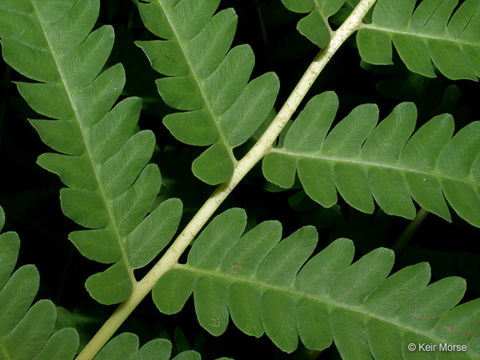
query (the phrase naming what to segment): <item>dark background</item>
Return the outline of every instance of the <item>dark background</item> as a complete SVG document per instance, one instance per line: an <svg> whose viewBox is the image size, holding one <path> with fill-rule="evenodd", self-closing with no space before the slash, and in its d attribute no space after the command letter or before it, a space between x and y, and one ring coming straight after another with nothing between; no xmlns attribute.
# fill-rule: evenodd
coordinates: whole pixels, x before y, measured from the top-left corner
<svg viewBox="0 0 480 360"><path fill-rule="evenodd" d="M7 215L7 230L15 230L21 235L22 243L19 264L35 263L42 277L39 298L49 298L67 310L59 313L59 321L77 326L85 341L115 308L97 305L86 293L83 284L91 273L103 270L103 266L87 260L80 255L67 239L68 233L78 227L61 213L58 194L62 185L56 176L46 172L35 164L37 156L48 150L25 119L35 116L18 94L13 82L22 78L2 62L0 66L0 147L1 170L0 202ZM466 81L453 82L441 76L435 79L428 79L408 72L399 59L395 57L393 66L377 67L361 63L353 38L337 54L318 79L309 96L328 90L336 91L340 99L339 119L361 103L377 103L383 117L397 104L404 101L414 101L419 109L419 125L438 113L449 112L455 116L457 129L478 118L479 84ZM155 130L158 146L154 159L159 164L165 182L161 197L180 197L185 204L184 224L213 191L213 187L202 184L192 174L189 166L202 149L185 146L175 140L162 125L161 118L171 110L162 103L155 90L154 81L158 76L151 68L141 52L133 44L133 40L153 38L142 25L134 4L127 0L103 0L98 26L108 23L114 25L116 32L116 44L110 63L122 62L127 70L127 82L123 96L135 95L144 97L144 108L139 127ZM247 208L250 226L266 219L278 219L283 223L285 236L304 224L314 224L320 232L319 250L341 235L355 240L357 258L377 247L392 247L410 222L404 219L386 216L380 209L373 215L366 215L353 210L340 200L339 205L326 210L308 199L300 188L280 192L265 183L258 165L238 187L220 210L235 206ZM268 71L275 71L281 79L281 90L276 107L277 111L319 49L296 32L296 23L302 16L287 11L278 0L222 0L221 8L234 7L240 17L235 44L249 43L256 54L254 77ZM148 297L121 329L136 332L144 343L155 336L165 336L173 340L177 350L193 348L203 353L205 359L226 356L242 359L252 358L279 359L293 358L279 350L265 336L258 340L243 334L230 324L227 333L218 338L212 337L197 324L191 299L180 314L168 317L159 313ZM478 297L480 290L480 259L477 246L479 232L453 214L452 225L430 214L406 245L397 251L396 268L422 261L431 262L433 281L451 275L463 276L468 283L467 299ZM298 359L338 359L338 355L333 348L320 353L310 352L301 347L292 356Z"/></svg>

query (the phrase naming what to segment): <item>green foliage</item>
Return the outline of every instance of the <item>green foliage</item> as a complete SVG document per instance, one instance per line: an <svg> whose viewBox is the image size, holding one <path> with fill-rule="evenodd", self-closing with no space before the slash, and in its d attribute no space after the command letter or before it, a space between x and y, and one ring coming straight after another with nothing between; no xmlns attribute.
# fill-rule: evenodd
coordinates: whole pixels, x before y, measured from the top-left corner
<svg viewBox="0 0 480 360"><path fill-rule="evenodd" d="M255 132L270 114L279 89L279 81L275 74L267 73L249 82L255 61L252 49L247 45L240 45L229 50L235 34L237 23L237 17L233 9L224 10L213 15L219 4L220 0L177 0L173 1L153 0L147 3L139 2L138 6L145 26L154 34L164 40L142 41L137 43L147 55L154 69L166 77L156 80L159 93L167 104L176 109L186 111L170 114L163 119L164 124L177 139L187 144L199 146L211 146L192 163L192 171L200 179L209 184L214 185L228 181L232 174L236 160L233 149L245 143Z"/></svg>
<svg viewBox="0 0 480 360"><path fill-rule="evenodd" d="M416 353L405 353L408 343L444 343L469 345L469 351L456 356L455 359L471 359L480 357L474 334L479 330L480 301L476 300L454 307L463 297L466 286L465 281L457 277L448 277L427 286L430 278L430 267L425 263L409 266L389 276L394 260L393 251L379 247L350 265L354 255L354 245L349 239L338 239L310 259L317 244L317 233L314 227L308 226L300 229L281 241L281 224L276 221L263 222L244 234L247 218L242 209L230 209L214 218L196 240L189 254L187 263L178 265L161 278L153 290L153 298L160 311L170 314L180 311L192 293L199 322L210 333L218 336L226 330L230 316L237 327L247 334L258 337L266 334L282 350L290 353L298 347L298 336L307 348L318 350L326 349L334 341L343 359L370 359L370 353L377 359L413 359Z"/></svg>
<svg viewBox="0 0 480 360"><path fill-rule="evenodd" d="M71 360L76 355L79 340L76 330L72 328L64 328L54 332L55 322L57 315L55 306L50 300L40 300L32 305L34 299L37 294L40 283L39 273L36 267L32 265L24 265L13 272L19 255L20 240L16 232L6 232L0 234L0 360ZM2 208L0 206L0 232L4 226L5 216Z"/></svg>
<svg viewBox="0 0 480 360"><path fill-rule="evenodd" d="M439 1L435 0L424 0L417 4L417 0L378 0L375 6L371 23L363 25L357 35L357 42L362 59L373 64L392 64L392 42L400 57L410 70L428 77L435 77L434 65L443 75L451 79L463 79L478 80L480 73L480 3L476 0L467 0L462 2L460 6L458 0Z"/></svg>
<svg viewBox="0 0 480 360"><path fill-rule="evenodd" d="M338 99L334 92L326 92L311 99L286 134L283 146L272 150L263 161L263 173L268 180L286 189L293 185L296 172L308 196L323 206L330 207L337 203L337 190L350 206L367 213L374 213L374 199L387 214L401 216L411 219L415 217L416 211L412 198L423 208L450 221L450 214L443 195L459 215L473 225L480 227L480 198L477 192L480 187L480 167L478 143L480 139L480 122L473 122L461 130L452 138L454 127L453 117L446 114L437 116L429 121L413 134L417 115L415 106L410 103L399 104L378 126L378 107L370 104L357 107L328 133L338 108Z"/></svg>
<svg viewBox="0 0 480 360"><path fill-rule="evenodd" d="M331 16L337 13L345 3L345 0L282 0L282 2L288 10L299 13L308 13L308 15L303 18L298 22L297 27L298 31L319 47L322 48L326 47L329 43L332 32L328 19Z"/></svg>
<svg viewBox="0 0 480 360"><path fill-rule="evenodd" d="M55 279L42 288L42 293L54 293L58 307L44 299L32 304L41 284L35 265L24 265L14 272L21 242L15 232L0 233L0 359L72 359L82 347L79 359L150 359L199 360L201 354L190 350L190 335L197 351L204 350L207 358L215 358L225 350L258 352L249 340L231 333L217 341L182 316L171 321L147 307L130 315L150 291L159 310L167 315L180 312L192 294L199 325L214 337L226 333L230 319L243 333L258 338L259 347L270 346L268 358L301 357L338 358L334 344L343 359L480 359L480 309L478 295L478 256L461 246L479 235L450 213L449 206L465 221L480 228L480 123L461 109L466 103L472 110L478 95L471 82L452 82L448 79L478 79L480 72L480 6L477 0L380 0L361 25L361 16L342 29L360 29L357 38L363 69L360 74L350 65L357 49L347 49L312 91L335 88L310 99L294 121L288 119L314 82L318 67L311 66L296 88L289 80L308 67L302 55L312 53L312 44L298 36L285 36L293 18L300 33L323 49L334 36L338 45L346 41L329 24L340 25L359 1L355 0L284 0L280 1L156 0L125 2L110 0L4 0L0 1L0 39L4 61L19 72L14 82L28 105L42 118L28 120L52 152L39 155L37 165L57 175L65 186L60 192L62 212L77 224L56 222L55 213L42 205L51 200L58 209L56 183L46 176L45 184L36 171L2 163L2 180L23 179L20 185L0 187L1 201L18 212L16 221L25 221L21 230L35 234L24 259L37 255L39 268L50 267ZM4 126L25 125L8 117L6 109L15 108L21 118L33 117L20 98L8 94L11 70L2 63L0 111L0 155L18 164L35 163L27 157L45 148L27 137L19 142L3 134ZM84 257L110 267L87 278L86 288L91 297L106 306L123 302L95 336L91 337L104 320L102 307L92 308L87 292L75 292L75 275L83 281L92 264L76 254L56 251L67 236ZM273 68L284 78L282 99L290 99L268 131L280 85L276 74L269 72L252 79L255 57L249 45L231 46L254 36L253 47L265 46L256 63L258 74ZM398 238L405 221L386 214L411 219L417 214L415 203L443 219L433 218L413 251L406 243L427 213L423 210ZM220 186L201 207L213 185L228 182L235 170L235 179L241 181L250 169L254 170L228 201L229 208L201 230L238 182ZM467 345L467 352L408 352L408 344ZM187 226L150 272L145 269L166 247L179 227L183 209L179 194L186 203ZM433 230L448 228L444 238L454 238L457 249L424 249L426 240L439 244ZM246 17L237 35L237 15L226 3L233 3L239 13L256 8L258 20ZM261 137L273 141L286 123L275 148L261 140L237 167L239 158ZM418 102L400 104L379 124L379 109L394 107L390 100ZM392 64L392 43L409 71L402 64L385 68L370 64ZM133 70L135 86L125 87L126 74L118 59ZM269 218L281 218L286 229L299 229L282 240L282 224ZM336 239L318 251L317 228L324 239ZM163 101L151 98L148 82L155 84ZM465 276L471 284L467 302L459 305L467 286L461 277ZM264 154L263 173L269 183L259 189L264 180L256 164ZM95 24L118 24L121 41L115 39L113 28ZM157 128L159 113L172 137ZM390 276L394 263L393 244L401 269ZM338 112L353 108L347 116L333 125ZM175 331L176 349L164 338ZM176 330L187 320L188 335ZM149 109L138 122L143 101ZM153 340L140 346L139 334ZM21 188L38 182L39 191ZM436 69L448 78L424 79L435 76ZM0 207L0 232L6 218ZM185 262L178 263L185 249L189 249ZM205 148L202 154L184 144ZM338 201L337 190L348 205ZM108 342L120 327L122 333ZM302 15L291 15L283 7ZM147 97L125 97L130 93ZM336 92L344 100L341 107Z"/></svg>
<svg viewBox="0 0 480 360"><path fill-rule="evenodd" d="M135 334L129 333L123 333L110 340L102 350L94 359L97 360L178 360L201 360L201 356L198 352L191 350L182 352L171 359L172 344L168 340L159 338L152 340L145 344L139 349L139 339ZM227 358L220 358L216 360L230 360Z"/></svg>
<svg viewBox="0 0 480 360"><path fill-rule="evenodd" d="M38 158L38 164L59 176L67 187L61 190L60 196L63 213L80 225L92 229L72 232L69 237L82 254L92 260L113 265L103 272L91 276L86 282L86 288L94 299L105 304L119 303L128 297L135 281L133 270L146 265L163 249L175 232L179 222L182 206L180 200L169 200L152 209L161 184L161 175L157 166L148 162L153 153L155 138L151 131L137 131L137 123L142 101L137 98L127 98L111 109L125 85L125 74L122 65L115 65L102 71L115 41L111 26L103 26L91 32L98 16L99 0L73 1L8 0L1 3L0 31L4 60L22 74L38 82L33 83L17 82L18 89L27 102L37 112L51 120L30 120L43 141L58 153L45 153Z"/></svg>

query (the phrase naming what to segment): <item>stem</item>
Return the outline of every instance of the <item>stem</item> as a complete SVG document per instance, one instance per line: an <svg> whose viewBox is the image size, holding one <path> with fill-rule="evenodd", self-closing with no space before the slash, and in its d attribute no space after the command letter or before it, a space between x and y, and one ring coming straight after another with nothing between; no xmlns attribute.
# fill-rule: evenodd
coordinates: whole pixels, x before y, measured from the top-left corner
<svg viewBox="0 0 480 360"><path fill-rule="evenodd" d="M408 243L410 239L411 239L418 228L423 222L429 213L426 209L421 208L417 213L416 217L409 224L405 229L398 239L397 239L392 248L396 254L404 250Z"/></svg>
<svg viewBox="0 0 480 360"><path fill-rule="evenodd" d="M219 186L190 221L163 256L145 276L142 280L137 283L128 299L118 307L78 356L77 360L88 360L94 357L138 305L148 294L159 279L169 270L178 263L178 260L187 247L214 213L236 186L257 163L268 153L279 134L298 107L325 66L348 37L358 29L364 17L376 0L362 0L338 30L334 32L329 45L318 54L305 73L275 118L265 132L250 150L237 164L230 181Z"/></svg>

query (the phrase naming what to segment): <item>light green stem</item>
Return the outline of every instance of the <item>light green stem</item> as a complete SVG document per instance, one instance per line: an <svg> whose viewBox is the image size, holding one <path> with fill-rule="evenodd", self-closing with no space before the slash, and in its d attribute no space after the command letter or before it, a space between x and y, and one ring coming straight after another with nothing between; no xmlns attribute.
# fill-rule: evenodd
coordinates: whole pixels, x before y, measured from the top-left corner
<svg viewBox="0 0 480 360"><path fill-rule="evenodd" d="M319 53L309 67L275 118L265 132L250 150L236 165L231 179L226 183L219 186L190 221L163 256L145 276L145 277L134 286L132 293L128 299L118 307L112 315L85 347L78 356L77 360L91 360L113 335L120 326L137 306L150 292L160 277L177 264L180 257L187 247L214 213L236 186L257 163L268 153L277 137L296 110L323 69L343 43L358 29L364 17L375 2L375 0L361 0L340 28L333 33L329 45Z"/></svg>

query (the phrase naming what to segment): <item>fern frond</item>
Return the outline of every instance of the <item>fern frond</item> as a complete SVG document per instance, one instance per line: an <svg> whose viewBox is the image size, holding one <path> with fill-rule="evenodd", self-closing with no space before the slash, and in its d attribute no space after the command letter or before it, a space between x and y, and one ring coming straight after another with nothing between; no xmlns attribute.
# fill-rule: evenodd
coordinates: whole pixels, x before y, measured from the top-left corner
<svg viewBox="0 0 480 360"><path fill-rule="evenodd" d="M333 31L330 26L328 18L339 11L346 1L342 0L282 0L282 2L287 9L293 12L300 13L309 13L297 23L297 30L312 42L321 48L323 48L327 46L330 40L331 35Z"/></svg>
<svg viewBox="0 0 480 360"><path fill-rule="evenodd" d="M357 36L357 42L362 59L369 63L381 65L392 63L392 42L400 57L410 70L428 77L435 77L435 67L445 76L451 79L463 79L478 80L480 73L480 2L476 0L466 0L458 7L459 0L424 0L417 4L417 0L378 0L374 8L372 22L361 26Z"/></svg>
<svg viewBox="0 0 480 360"><path fill-rule="evenodd" d="M219 4L220 0L177 0L173 1L153 0L148 3L137 3L145 25L151 32L163 40L137 42L146 54L155 70L166 76L157 80L158 91L168 105L184 112L179 112L166 116L163 121L174 137L187 144L199 146L211 146L192 163L193 173L200 179L209 184L214 185L228 181L237 162L233 150L247 141L265 120L270 113L279 90L279 81L275 74L268 73L248 82L254 66L254 55L249 45L241 45L229 50L236 30L237 16L232 9L223 10L213 15Z"/></svg>
<svg viewBox="0 0 480 360"><path fill-rule="evenodd" d="M237 327L247 334L259 337L265 333L278 347L287 352L293 352L298 346L298 336L307 348L318 350L326 349L334 341L344 360L376 359L411 359L407 343L442 343L466 345L469 350L458 355L461 359L479 359L480 353L476 340L479 329L480 302L476 300L455 307L465 292L465 281L457 277L450 277L428 285L431 270L426 262L407 267L388 277L394 263L394 254L390 249L378 248L351 264L354 254L354 244L348 239L339 239L311 258L317 243L317 234L314 227L306 226L281 241L281 224L276 221L265 221L244 234L247 218L242 209L230 209L213 219L193 244L186 264L179 264L160 279L153 290L153 298L160 311L170 314L180 311L192 293L199 322L210 333L218 336L226 330L230 316Z"/></svg>
<svg viewBox="0 0 480 360"><path fill-rule="evenodd" d="M18 258L20 241L16 232L7 232L0 234L0 360L48 360L52 359L65 360L73 359L77 351L79 340L76 330L72 328L64 328L54 332L55 324L57 315L55 306L50 300L40 300L31 305L38 291L40 283L39 273L36 267L32 265L25 265L13 272ZM0 206L0 233L4 226L5 216L2 208Z"/></svg>
<svg viewBox="0 0 480 360"><path fill-rule="evenodd" d="M412 198L423 208L449 221L450 215L444 196L458 215L473 225L480 228L480 152L478 145L480 138L480 122L473 122L462 129L452 138L454 127L453 118L447 114L434 117L413 134L417 116L416 107L411 103L403 103L397 106L388 117L378 124L378 108L373 104L362 105L356 108L327 134L334 119L338 106L338 97L332 92L327 92L312 98L287 133L282 147L273 149L263 160L263 173L268 180L284 188L293 186L296 172L308 196L326 208L337 203L337 190L349 205L363 212L372 213L375 207L373 198L387 214L400 216L411 219L415 217L416 211Z"/></svg>
<svg viewBox="0 0 480 360"><path fill-rule="evenodd" d="M201 356L198 352L191 350L182 352L171 359L172 345L168 339L158 338L150 341L139 348L139 339L135 334L129 333L123 333L110 340L94 359L97 360L179 360L201 360ZM216 360L231 360L231 359L223 357Z"/></svg>
<svg viewBox="0 0 480 360"><path fill-rule="evenodd" d="M180 200L168 200L153 210L153 205L161 184L161 176L157 165L148 164L156 139L151 131L138 131L136 127L142 102L137 98L127 98L111 109L121 93L125 82L124 68L119 64L102 71L113 46L114 34L111 26L104 26L92 32L99 10L99 0L5 0L0 3L0 33L3 55L6 62L22 74L38 82L32 83L18 82L18 89L29 105L38 113L51 119L31 121L43 141L58 153L42 154L37 164L59 176L67 187L61 190L61 202L63 213L77 223L93 230L75 231L68 236L82 254L92 260L113 265L105 271L87 278L86 287L92 297L104 304L119 303L128 297L135 282L133 270L144 266L158 254L174 234L181 214Z"/></svg>

